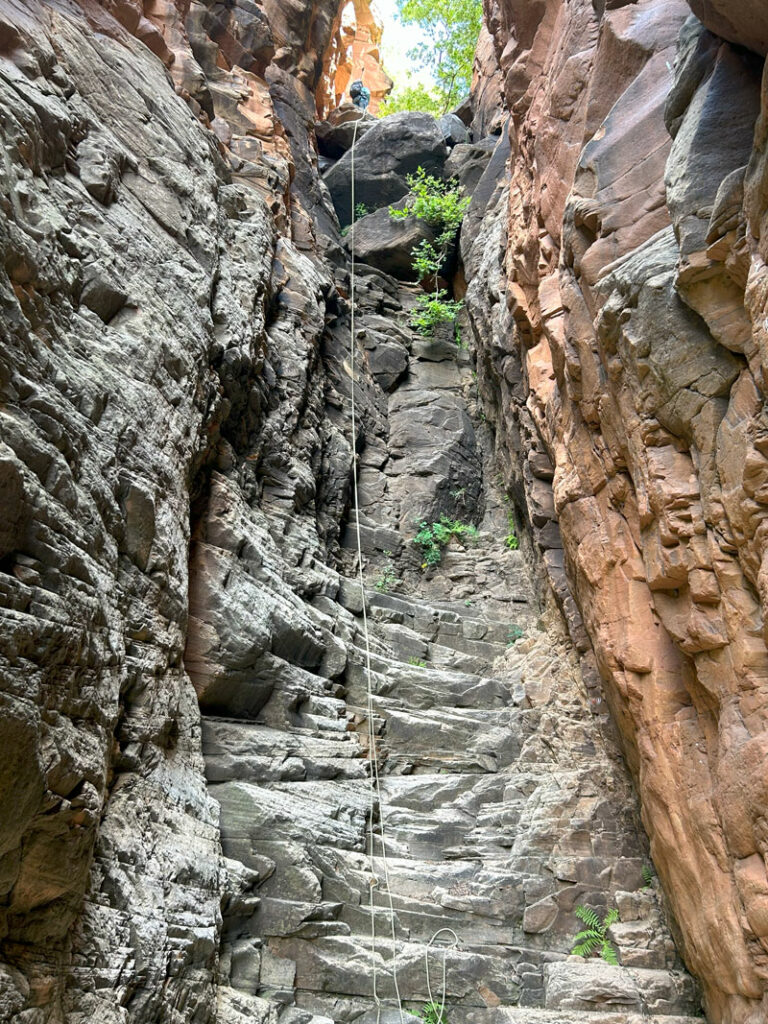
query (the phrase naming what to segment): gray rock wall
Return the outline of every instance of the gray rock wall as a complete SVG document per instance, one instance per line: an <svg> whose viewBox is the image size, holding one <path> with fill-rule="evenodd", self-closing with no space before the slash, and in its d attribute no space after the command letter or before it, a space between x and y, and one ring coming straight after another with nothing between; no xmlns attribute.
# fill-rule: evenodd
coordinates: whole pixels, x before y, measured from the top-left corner
<svg viewBox="0 0 768 1024"><path fill-rule="evenodd" d="M647 853L630 786L596 691L586 691L558 612L536 598L536 561L508 547L509 491L501 485L468 356L450 341L420 339L405 324L416 293L372 266L360 268L356 373L349 360L349 274L328 189L317 172L313 98L337 3L23 3L0 4L0 330L0 586L2 590L0 824L0 1020L21 1024L246 1024L301 1024L374 1020L372 962L391 1016L397 971L406 1008L417 1012L430 995L422 964L432 934L447 924L460 938L446 960L446 993L455 1024L635 1021L688 1023L697 1006L696 987L680 966L657 889L641 890ZM491 242L471 263L490 267L505 245L500 209L506 137L468 152L477 186L470 222L492 224ZM623 912L613 935L625 969L568 959L580 901ZM443 516L478 526L477 546L453 540L438 570L425 573L413 539L418 523ZM354 452L360 490L363 591L348 516ZM362 602L372 624L372 705L363 670ZM370 801L366 755L373 741L381 759L381 800ZM428 147L442 167L446 149L438 129ZM379 947L369 948L371 888ZM359 406L356 437L348 419L352 388Z"/></svg>

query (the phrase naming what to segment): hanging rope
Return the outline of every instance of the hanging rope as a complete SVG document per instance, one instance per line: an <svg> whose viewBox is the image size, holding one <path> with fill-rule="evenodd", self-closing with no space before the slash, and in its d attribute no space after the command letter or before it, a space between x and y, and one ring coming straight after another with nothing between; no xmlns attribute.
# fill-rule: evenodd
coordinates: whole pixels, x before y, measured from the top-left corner
<svg viewBox="0 0 768 1024"><path fill-rule="evenodd" d="M425 970L429 1002L433 1008L437 1005L432 992L429 969L429 951L436 939L443 933L448 933L453 937L450 944L442 947L443 951L442 962L442 999L437 1017L438 1024L443 1024L443 1016L446 998L447 954L449 950L457 948L460 940L454 930L448 927L443 927L433 934L425 950Z"/></svg>
<svg viewBox="0 0 768 1024"><path fill-rule="evenodd" d="M351 259L350 264L350 323L351 415L353 462L353 508L356 539L358 571L361 594L366 670L369 772L370 784L368 843L368 854L371 877L369 887L373 997L376 1007L378 1024L381 1016L381 1000L378 993L377 949L374 894L378 884L375 848L374 815L377 801L379 805L381 853L385 890L388 901L392 941L392 970L394 986L401 1024L405 1024L397 970L397 945L395 913L390 884L379 764L375 732L370 641L363 568L359 499L355 458L357 433L356 382L356 278L354 230L356 218L356 192L355 183L356 147L359 117L354 123L351 157L351 204L352 216L350 234Z"/></svg>
<svg viewBox="0 0 768 1024"><path fill-rule="evenodd" d="M354 230L356 219L356 146L361 113L354 123L351 153L350 300L350 336L351 416L353 462L353 514L355 529L358 572L361 595L366 677L369 775L368 854L370 872L369 893L369 905L371 929L371 965L373 998L376 1008L376 1023L380 1024L382 1004L378 991L378 978L375 891L379 884L375 851L374 814L377 802L379 807L381 856L385 891L387 897L392 943L392 974L397 1005L401 1024L405 1024L403 1007L397 970L397 948L396 919L390 882L383 798L375 730L370 639L363 568L360 514L356 461L357 413L355 388L356 384L356 268ZM425 963L426 981L430 1004L436 1005L432 991L429 970L429 951L441 934L448 933L453 937L450 945L444 946L442 952L442 998L438 1020L441 1024L446 998L447 953L458 946L459 938L451 928L444 927L434 932L425 949Z"/></svg>

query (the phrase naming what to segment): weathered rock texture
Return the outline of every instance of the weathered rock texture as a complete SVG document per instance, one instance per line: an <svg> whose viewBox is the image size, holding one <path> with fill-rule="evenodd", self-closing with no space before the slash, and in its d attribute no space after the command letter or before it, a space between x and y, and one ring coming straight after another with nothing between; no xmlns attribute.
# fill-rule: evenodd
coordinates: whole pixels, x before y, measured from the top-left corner
<svg viewBox="0 0 768 1024"><path fill-rule="evenodd" d="M0 932L3 960L0 1001L2 1020L210 1021L216 1014L221 902L230 884L220 849L218 808L204 786L198 701L184 663L203 567L189 558L191 526L210 502L208 477L215 471L276 509L312 504L306 536L295 539L295 560L308 565L333 545L344 500L350 448L322 410L326 385L318 364L319 341L336 292L332 280L298 251L312 247L324 190L297 187L313 175L314 90L336 12L336 3L316 4L290 25L276 15L282 5L158 4L42 4L2 4L0 36L1 203L2 403L2 794L0 798ZM326 495L314 495L321 476Z"/></svg>
<svg viewBox="0 0 768 1024"><path fill-rule="evenodd" d="M382 101L392 88L393 83L382 67L380 54L383 26L378 10L372 9L369 0L350 0L341 6L335 22L331 46L326 54L323 66L323 74L317 94L318 113L324 118L339 105L353 80L362 79L371 93L369 109L372 114L377 114Z"/></svg>
<svg viewBox="0 0 768 1024"><path fill-rule="evenodd" d="M758 57L706 33L679 2L608 5L514 2L490 11L478 59L472 142L456 126L414 113L369 128L359 143L361 196L373 209L401 199L418 163L437 173L454 169L473 196L461 245L479 365L449 340L419 338L406 324L417 291L382 270L408 274L377 213L361 224L355 367L349 351L349 269L336 211L346 219L350 165L343 118L325 130L342 154L322 179L314 124L345 34L338 0L0 2L0 590L2 597L0 716L0 1020L21 1024L368 1024L376 1019L373 969L390 1024L398 985L407 1010L417 1011L430 996L423 962L435 931L450 926L459 940L446 954L446 991L452 1024L692 1024L699 996L672 942L663 893L643 884L647 845L596 677L599 668L637 778L654 854L683 936L683 952L706 986L713 1022L761 1020L766 898L762 780L763 564L761 431L763 140ZM569 959L578 903L622 911L612 933L623 967ZM439 569L424 574L413 533L444 514L478 526L477 546L451 544ZM509 551L510 493L530 520L522 551ZM348 513L353 472L360 486L362 567ZM546 566L572 635L537 578L537 558ZM380 791L371 796L366 758L373 743L381 762ZM368 694L363 609L371 628ZM441 954L432 947L432 989L441 975Z"/></svg>
<svg viewBox="0 0 768 1024"><path fill-rule="evenodd" d="M768 452L765 442L766 195L768 94L760 78L766 45L764 5L646 0L633 3L486 0L486 16L494 50L477 69L477 116L491 125L497 92L508 115L509 165L485 172L484 202L462 236L481 392L509 485L524 510L582 656L586 677L598 670L637 783L653 856L678 922L686 962L703 983L711 1021L757 1024L768 1017L768 855L766 778L768 667L766 647Z"/></svg>

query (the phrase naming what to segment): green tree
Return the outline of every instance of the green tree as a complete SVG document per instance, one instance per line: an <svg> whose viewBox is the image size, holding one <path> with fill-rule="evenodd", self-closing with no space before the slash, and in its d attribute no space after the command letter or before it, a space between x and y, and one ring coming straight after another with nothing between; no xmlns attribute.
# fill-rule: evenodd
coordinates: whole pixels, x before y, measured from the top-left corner
<svg viewBox="0 0 768 1024"><path fill-rule="evenodd" d="M417 25L426 37L425 41L408 51L408 56L420 67L429 71L434 82L433 88L408 85L394 91L387 100L382 113L392 113L399 110L421 109L439 115L447 112L457 105L470 88L475 49L482 25L482 0L396 0L402 23Z"/></svg>

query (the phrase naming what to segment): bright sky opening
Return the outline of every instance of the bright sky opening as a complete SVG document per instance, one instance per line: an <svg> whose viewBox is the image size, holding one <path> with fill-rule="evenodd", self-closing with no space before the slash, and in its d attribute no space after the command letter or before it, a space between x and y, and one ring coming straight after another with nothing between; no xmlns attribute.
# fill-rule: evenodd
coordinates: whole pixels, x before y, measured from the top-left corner
<svg viewBox="0 0 768 1024"><path fill-rule="evenodd" d="M425 39L424 35L417 25L403 25L399 19L395 0L373 0L372 7L378 11L384 24L384 29L381 48L384 69L395 81L396 86L406 84L410 73L410 83L415 84L419 82L429 86L432 80L428 71L414 68L413 63L407 56L407 51Z"/></svg>

